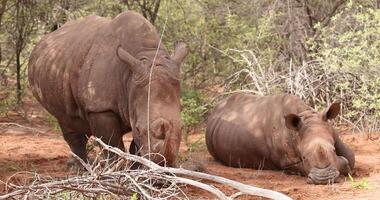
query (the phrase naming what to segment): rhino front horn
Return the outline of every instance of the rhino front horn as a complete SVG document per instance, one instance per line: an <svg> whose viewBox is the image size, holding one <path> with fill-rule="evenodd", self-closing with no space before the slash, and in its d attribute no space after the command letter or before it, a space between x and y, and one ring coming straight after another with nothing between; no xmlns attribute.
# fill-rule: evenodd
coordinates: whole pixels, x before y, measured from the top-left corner
<svg viewBox="0 0 380 200"><path fill-rule="evenodd" d="M142 75L146 74L146 67L142 65L140 61L130 54L119 45L117 48L117 55L119 58L120 59L127 64L134 73L139 73L137 74Z"/></svg>

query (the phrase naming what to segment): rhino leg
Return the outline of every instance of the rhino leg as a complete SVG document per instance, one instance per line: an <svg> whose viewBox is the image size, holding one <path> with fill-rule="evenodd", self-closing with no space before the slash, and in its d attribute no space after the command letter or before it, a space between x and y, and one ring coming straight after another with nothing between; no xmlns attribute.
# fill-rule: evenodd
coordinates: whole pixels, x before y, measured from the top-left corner
<svg viewBox="0 0 380 200"><path fill-rule="evenodd" d="M123 132L122 132L120 120L118 116L112 112L105 112L101 113L89 113L88 118L92 134L96 137L100 138L103 142L111 146L116 147L122 150L123 151L125 151L124 144L122 140ZM106 158L114 158L114 154L110 152L106 152Z"/></svg>
<svg viewBox="0 0 380 200"><path fill-rule="evenodd" d="M351 170L354 168L355 162L355 157L354 153L347 145L343 143L339 137L336 137L335 144L336 153L338 156L342 156L346 158L348 160L349 166Z"/></svg>
<svg viewBox="0 0 380 200"><path fill-rule="evenodd" d="M138 146L134 141L135 140L132 140L130 145L129 148L129 153L134 155L138 155L138 156L140 155L139 151L139 147ZM135 162L130 166L130 169L135 170L139 168L141 166L143 166L139 163Z"/></svg>
<svg viewBox="0 0 380 200"><path fill-rule="evenodd" d="M65 140L68 144L72 152L84 161L86 162L88 161L87 156L86 150L86 146L88 139L85 134L79 131L77 131L62 125L60 122L60 126L63 133L63 136ZM81 166L78 160L74 158L72 158L68 163L69 168L70 167L77 167Z"/></svg>
<svg viewBox="0 0 380 200"><path fill-rule="evenodd" d="M139 151L138 153L139 150L139 147L137 145L134 141L133 139L132 141L129 148L129 153L135 155L139 155Z"/></svg>

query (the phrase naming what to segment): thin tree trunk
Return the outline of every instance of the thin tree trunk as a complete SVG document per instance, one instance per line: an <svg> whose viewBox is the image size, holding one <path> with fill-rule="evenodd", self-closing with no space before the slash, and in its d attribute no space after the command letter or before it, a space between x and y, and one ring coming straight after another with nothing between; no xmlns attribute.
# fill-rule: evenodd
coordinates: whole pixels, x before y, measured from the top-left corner
<svg viewBox="0 0 380 200"><path fill-rule="evenodd" d="M2 18L5 11L7 0L2 0L0 3L0 31L4 31L2 29ZM0 43L0 65L2 61L2 48Z"/></svg>
<svg viewBox="0 0 380 200"><path fill-rule="evenodd" d="M16 40L15 52L16 58L16 77L17 75L16 84L16 88L17 102L18 104L21 103L21 66L20 57L22 49L22 38L23 40L22 34L20 29L22 29L20 22L20 1L17 1L16 6L16 28L17 30L16 35L17 33Z"/></svg>
<svg viewBox="0 0 380 200"><path fill-rule="evenodd" d="M17 52L16 55L16 65L17 81L17 102L18 104L21 103L21 95L22 91L21 84L21 69L20 56L20 52Z"/></svg>
<svg viewBox="0 0 380 200"><path fill-rule="evenodd" d="M0 28L1 26L2 18L5 11L6 7L7 0L2 0L0 3Z"/></svg>
<svg viewBox="0 0 380 200"><path fill-rule="evenodd" d="M153 25L155 21L156 20L160 4L160 0L155 0L154 3L153 7L154 5L154 7L151 14L151 21Z"/></svg>

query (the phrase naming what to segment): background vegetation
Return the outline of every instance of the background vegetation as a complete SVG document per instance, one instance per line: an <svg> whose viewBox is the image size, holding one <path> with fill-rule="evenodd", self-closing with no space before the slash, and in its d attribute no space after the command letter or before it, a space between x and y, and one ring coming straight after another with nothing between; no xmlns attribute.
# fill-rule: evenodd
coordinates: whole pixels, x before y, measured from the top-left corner
<svg viewBox="0 0 380 200"><path fill-rule="evenodd" d="M380 101L380 0L290 0L284 1L272 0L94 0L0 0L0 113L5 113L21 104L27 90L26 73L28 58L33 47L44 34L55 30L68 21L92 14L108 17L113 17L125 10L134 10L141 13L161 31L166 22L164 42L170 51L178 40L188 42L191 52L182 68L183 90L182 104L183 110L182 116L187 126L194 126L201 120L215 98L220 94L238 89L247 89L259 94L268 94L282 91L299 95L312 106L319 109L336 100L342 101L343 107L342 120L359 129L379 130Z"/></svg>

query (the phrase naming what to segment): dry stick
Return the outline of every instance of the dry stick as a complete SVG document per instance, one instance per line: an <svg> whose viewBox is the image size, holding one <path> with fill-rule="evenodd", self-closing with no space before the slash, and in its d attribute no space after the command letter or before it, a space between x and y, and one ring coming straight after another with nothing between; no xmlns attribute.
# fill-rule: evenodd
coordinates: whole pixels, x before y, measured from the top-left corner
<svg viewBox="0 0 380 200"><path fill-rule="evenodd" d="M202 189L210 192L216 196L220 199L227 200L229 199L225 194L218 189L214 187L200 182L185 178L179 177L174 177L175 181L178 182L186 184L195 186Z"/></svg>
<svg viewBox="0 0 380 200"><path fill-rule="evenodd" d="M34 128L25 126L15 123L9 122L9 123L7 122L5 123L0 123L0 126L15 126L29 130L30 130L37 133L41 133L42 134L46 132L44 132Z"/></svg>
<svg viewBox="0 0 380 200"><path fill-rule="evenodd" d="M161 45L162 40L165 30L167 21L167 17L166 20L164 24L163 31L160 38L157 49L154 56L150 70L149 77L148 89L147 106L147 138L148 152L149 160L151 160L150 154L151 152L150 129L150 105L151 87L151 83L153 70L155 61L158 54L159 49Z"/></svg>
<svg viewBox="0 0 380 200"><path fill-rule="evenodd" d="M148 146L148 152L149 160L151 160L150 157L151 150L150 143L150 105L151 87L151 83L153 70L155 61L158 54L158 52L160 48L162 40L166 27L166 25L168 18L166 18L163 28L163 31L160 37L160 38L155 55L153 59L152 64L150 69L149 78L148 90L147 105L147 124Z"/></svg>
<svg viewBox="0 0 380 200"><path fill-rule="evenodd" d="M164 172L176 174L180 174L194 177L204 179L210 180L215 182L228 185L246 194L264 197L273 199L284 200L290 200L291 198L285 195L278 192L273 191L252 186L217 176L199 172L192 171L180 168L162 167L142 157L137 156L126 153L119 149L115 147L109 146L99 139L95 137L95 141L96 141L100 144L107 150L117 154L122 157L127 158L133 161L138 162L155 170L158 170ZM204 187L199 184L199 182L189 182L188 184L201 188Z"/></svg>

